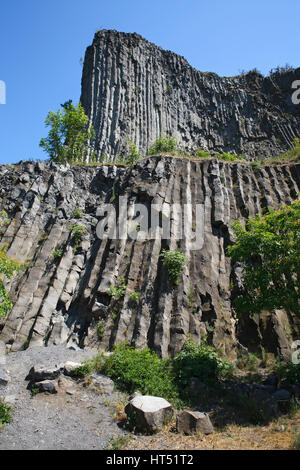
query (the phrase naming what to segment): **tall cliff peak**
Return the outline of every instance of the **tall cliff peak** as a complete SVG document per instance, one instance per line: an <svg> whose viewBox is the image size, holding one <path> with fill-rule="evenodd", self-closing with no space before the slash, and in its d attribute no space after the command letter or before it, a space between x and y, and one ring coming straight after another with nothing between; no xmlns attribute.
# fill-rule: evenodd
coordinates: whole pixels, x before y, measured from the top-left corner
<svg viewBox="0 0 300 470"><path fill-rule="evenodd" d="M92 45L87 48L83 69L81 101L96 131L95 147L97 159L106 154L113 160L119 154L126 153L127 137L136 144L141 153L145 154L150 145L162 134L173 135L185 151L208 150L213 154L224 151L239 154L244 154L249 158L269 157L280 153L289 148L294 138L300 136L300 106L292 103L293 82L300 79L300 68L290 70L265 77L254 71L234 77L221 77L211 72L201 72L190 66L184 57L163 49L148 41L136 33L124 33L113 30L101 30L96 33Z"/></svg>

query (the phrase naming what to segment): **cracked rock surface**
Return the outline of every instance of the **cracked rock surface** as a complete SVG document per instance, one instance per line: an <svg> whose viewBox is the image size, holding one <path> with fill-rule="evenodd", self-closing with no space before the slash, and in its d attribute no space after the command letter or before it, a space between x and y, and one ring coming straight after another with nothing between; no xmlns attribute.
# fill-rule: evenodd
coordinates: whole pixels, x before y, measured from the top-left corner
<svg viewBox="0 0 300 470"><path fill-rule="evenodd" d="M234 77L220 77L214 73L202 72L195 69L181 56L165 50L146 40L137 34L129 34L111 30L103 30L96 33L92 45L88 47L85 56L82 80L81 101L94 127L96 135L95 148L97 158L106 155L113 160L120 154L124 154L128 149L126 138L134 142L143 156L151 144L162 134L173 135L179 143L181 148L190 151L201 149L214 153L225 152L247 155L247 158L256 159L276 155L289 148L293 139L300 136L300 106L293 104L292 98L293 92L292 83L300 78L300 68L283 73L276 73L266 78L254 71Z"/></svg>
<svg viewBox="0 0 300 470"><path fill-rule="evenodd" d="M134 166L126 168L114 166L80 167L43 162L28 162L7 166L0 166L0 210L6 210L8 221L3 230L2 243L7 243L7 255L27 264L25 270L17 274L7 286L14 304L12 311L0 326L0 339L11 352L42 346L65 345L75 348L90 347L106 350L121 342L128 341L136 348L151 347L162 357L172 356L180 350L189 333L199 345L203 336L230 357L234 357L241 344L251 351L265 350L275 354L289 355L294 334L299 338L299 319L283 311L265 312L255 318L238 320L232 310L233 295L241 289L241 264L232 262L226 255L226 247L233 241L232 222L237 219L243 221L269 207L277 208L296 199L300 184L300 164L273 165L256 168L245 164L224 162L216 160L196 161L171 157L153 157L138 161ZM118 214L120 197L125 198L129 224L133 225L136 237L125 236L120 239L98 239L96 229L105 203L111 203ZM133 208L135 204L142 204L150 211L153 204L157 204L162 218L170 224L170 236L166 238L161 227L157 229L156 238L140 239L136 230L138 223ZM187 258L178 286L174 287L169 282L167 270L160 257L162 250L180 248ZM181 240L176 237L179 223L179 207L183 209L185 204L191 204ZM76 246L72 229L75 225L84 227L81 242ZM124 283L124 295L117 299L110 294L110 286L118 287ZM200 246L196 249L191 245L191 233L199 227ZM138 299L133 303L131 293L138 293ZM196 204L202 209L196 218Z"/></svg>

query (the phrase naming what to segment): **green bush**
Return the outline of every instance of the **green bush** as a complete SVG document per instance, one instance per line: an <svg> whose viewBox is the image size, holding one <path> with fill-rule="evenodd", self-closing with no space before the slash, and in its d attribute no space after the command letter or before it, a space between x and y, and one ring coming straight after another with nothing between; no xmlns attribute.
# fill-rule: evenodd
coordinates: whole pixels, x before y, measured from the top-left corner
<svg viewBox="0 0 300 470"><path fill-rule="evenodd" d="M149 148L147 154L150 155L158 155L161 153L172 153L176 152L177 148L177 143L175 139L169 136L167 136L161 135Z"/></svg>
<svg viewBox="0 0 300 470"><path fill-rule="evenodd" d="M82 241L83 236L86 231L86 229L84 226L73 224L70 228L72 235L72 244L74 249L77 249L80 245Z"/></svg>
<svg viewBox="0 0 300 470"><path fill-rule="evenodd" d="M280 363L275 367L275 371L278 377L281 384L296 385L300 385L300 364L295 364L291 362L286 362L288 363Z"/></svg>
<svg viewBox="0 0 300 470"><path fill-rule="evenodd" d="M270 209L266 215L258 215L249 218L245 227L239 222L233 223L233 229L236 236L235 244L227 248L227 254L235 261L245 263L243 271L243 283L246 291L234 300L235 309L240 314L246 313L250 315L259 313L263 310L271 311L275 309L285 309L300 315L300 296L299 285L300 263L300 201L295 201L288 206L282 206L279 210Z"/></svg>
<svg viewBox="0 0 300 470"><path fill-rule="evenodd" d="M221 357L212 346L205 344L198 346L190 339L185 342L183 349L174 357L172 362L174 374L178 383L179 389L184 389L188 384L191 378L195 377L208 385L213 385L218 381L229 376L232 373L233 367L226 359Z"/></svg>
<svg viewBox="0 0 300 470"><path fill-rule="evenodd" d="M82 216L82 210L78 208L75 208L73 211L72 216L77 219L80 219Z"/></svg>
<svg viewBox="0 0 300 470"><path fill-rule="evenodd" d="M61 249L56 249L52 251L52 255L55 260L57 260L61 259L61 258L63 254L63 250Z"/></svg>
<svg viewBox="0 0 300 470"><path fill-rule="evenodd" d="M210 158L210 153L201 149L198 149L197 152L197 154L196 154L198 158Z"/></svg>
<svg viewBox="0 0 300 470"><path fill-rule="evenodd" d="M125 283L125 278L121 278L120 281L120 285L116 287L115 286L111 286L108 293L113 299L118 300L125 296L127 286Z"/></svg>
<svg viewBox="0 0 300 470"><path fill-rule="evenodd" d="M133 165L135 162L141 158L141 154L138 151L135 144L132 142L127 138L127 142L129 147L129 151L123 160L125 164L129 165Z"/></svg>
<svg viewBox="0 0 300 470"><path fill-rule="evenodd" d="M136 291L135 291L131 293L129 297L130 302L136 305L137 304L138 304L140 296L140 293Z"/></svg>
<svg viewBox="0 0 300 470"><path fill-rule="evenodd" d="M103 319L99 321L97 325L96 332L97 330L97 336L100 341L102 340L104 335L105 329L105 322Z"/></svg>
<svg viewBox="0 0 300 470"><path fill-rule="evenodd" d="M5 424L7 424L11 422L12 420L12 408L6 404L4 400L0 401L0 429Z"/></svg>
<svg viewBox="0 0 300 470"><path fill-rule="evenodd" d="M65 103L61 105L62 110L59 109L57 113L50 111L46 117L45 124L50 130L47 137L41 139L40 146L49 154L50 160L57 162L70 162L77 163L84 162L89 154L88 150L94 138L95 134L92 126L89 126L88 118L81 103L76 106L73 105L71 99ZM93 158L93 153L88 158Z"/></svg>
<svg viewBox="0 0 300 470"><path fill-rule="evenodd" d="M216 158L219 160L232 162L235 161L239 160L239 158L235 155L234 155L227 153L223 152L222 154L216 154L215 157Z"/></svg>
<svg viewBox="0 0 300 470"><path fill-rule="evenodd" d="M167 361L162 360L153 352L147 348L138 351L134 349L126 344L122 344L115 347L112 355L105 359L104 363L101 364L98 370L113 379L121 390L131 393L138 391L145 395L159 396L171 401L176 400L178 395L175 383Z"/></svg>
<svg viewBox="0 0 300 470"><path fill-rule="evenodd" d="M73 375L76 377L84 377L88 375L93 371L96 369L100 368L100 366L103 362L104 360L104 356L102 352L99 352L96 357L90 360L85 361L78 367L73 369Z"/></svg>
<svg viewBox="0 0 300 470"><path fill-rule="evenodd" d="M160 257L162 258L163 262L167 267L168 272L168 276L170 280L173 285L177 285L179 281L179 277L183 270L185 264L186 258L180 249L174 250L162 250Z"/></svg>

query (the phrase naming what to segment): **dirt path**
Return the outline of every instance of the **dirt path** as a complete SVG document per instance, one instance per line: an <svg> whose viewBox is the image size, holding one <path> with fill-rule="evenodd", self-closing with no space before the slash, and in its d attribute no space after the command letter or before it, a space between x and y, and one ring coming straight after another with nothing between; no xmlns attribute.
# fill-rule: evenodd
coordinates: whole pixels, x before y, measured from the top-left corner
<svg viewBox="0 0 300 470"><path fill-rule="evenodd" d="M116 391L111 396L100 395L72 381L67 393L64 389L53 395L43 393L33 396L27 388L28 382L24 380L33 365L42 366L52 366L69 361L80 362L93 356L95 352L87 350L74 351L60 346L52 346L45 348L32 348L25 351L10 354L6 356L6 364L2 365L9 373L11 381L5 389L0 389L0 395L4 396L14 409L12 422L4 427L0 433L0 449L16 449L20 450L35 449L105 449L113 439L124 435L123 431L119 428L113 418L113 409L111 405L122 398Z"/></svg>

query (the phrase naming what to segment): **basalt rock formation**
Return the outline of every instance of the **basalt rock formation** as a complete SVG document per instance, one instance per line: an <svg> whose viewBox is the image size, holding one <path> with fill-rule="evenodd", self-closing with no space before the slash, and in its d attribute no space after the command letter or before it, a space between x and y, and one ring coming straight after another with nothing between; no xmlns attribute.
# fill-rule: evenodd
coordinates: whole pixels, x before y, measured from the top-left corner
<svg viewBox="0 0 300 470"><path fill-rule="evenodd" d="M0 244L7 243L7 255L27 264L23 272L19 272L7 286L14 304L12 311L0 326L0 338L11 352L38 345L66 344L106 349L127 340L138 349L148 345L163 357L177 353L189 333L199 344L203 337L230 356L235 354L237 348L248 347L252 352L261 349L288 356L293 338L299 337L299 319L283 311L265 312L255 318L238 320L232 310L232 293L241 287L241 265L233 262L226 255L226 248L233 239L231 226L234 219L244 220L270 206L277 208L296 199L300 188L300 164L292 164L255 168L246 164L224 162L213 159L203 161L169 157L152 157L138 161L134 166L125 168L116 166L80 167L44 162L27 162L16 165L0 166L0 209L6 211L9 222L2 228L3 236ZM96 231L105 203L111 203L118 211L120 196L127 197L128 218L137 229L133 204L141 203L149 208L153 204L159 204L162 216L170 221L171 238L164 238L160 226L153 239L136 239L126 235L118 239L99 239ZM178 286L171 285L166 268L160 256L163 249L172 249L180 247L187 258ZM174 235L178 226L177 208L172 204L191 204L192 209L186 223L188 230L180 241ZM196 203L202 207L203 241L198 249L192 249L189 236L196 223L195 214ZM112 295L111 286L124 286L120 297ZM79 225L85 227L81 239L74 236Z"/></svg>
<svg viewBox="0 0 300 470"><path fill-rule="evenodd" d="M255 71L232 78L220 77L214 73L203 73L192 68L184 58L147 41L137 34L129 34L108 30L96 32L92 45L86 50L82 79L81 101L94 127L96 135L95 144L96 159L100 159L105 155L112 160L128 151L127 138L135 143L141 154L145 155L150 145L162 134L173 135L183 151L194 152L198 149L208 150L213 155L222 151L239 154L245 154L248 159L257 159L275 155L287 150L294 138L300 136L300 106L293 104L292 96L295 91L292 87L293 82L300 79L300 68L281 73L275 73L265 78Z"/></svg>

